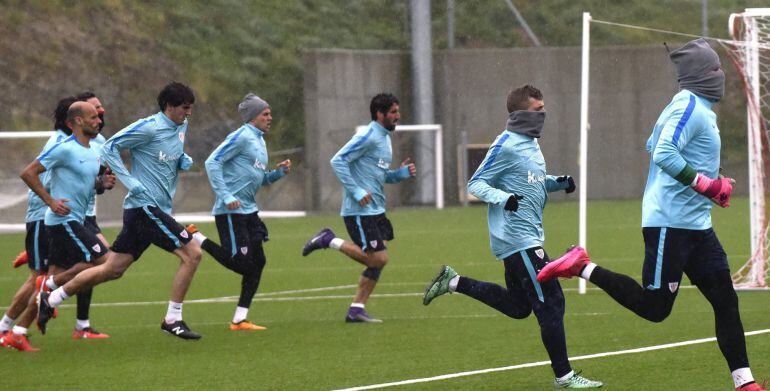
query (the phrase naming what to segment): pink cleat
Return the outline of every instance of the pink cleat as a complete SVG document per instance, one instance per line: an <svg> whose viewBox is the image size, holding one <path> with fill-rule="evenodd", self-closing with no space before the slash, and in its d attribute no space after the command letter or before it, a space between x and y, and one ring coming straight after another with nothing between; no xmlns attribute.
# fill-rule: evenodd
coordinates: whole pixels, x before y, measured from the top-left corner
<svg viewBox="0 0 770 391"><path fill-rule="evenodd" d="M584 248L577 246L570 249L561 257L546 264L538 274L537 277L538 282L546 282L556 277L569 278L579 276L584 266L590 262L589 256Z"/></svg>
<svg viewBox="0 0 770 391"><path fill-rule="evenodd" d="M767 381L768 380L764 381L762 385L757 384L756 382L752 383L736 388L736 391L766 391L765 387L767 386Z"/></svg>

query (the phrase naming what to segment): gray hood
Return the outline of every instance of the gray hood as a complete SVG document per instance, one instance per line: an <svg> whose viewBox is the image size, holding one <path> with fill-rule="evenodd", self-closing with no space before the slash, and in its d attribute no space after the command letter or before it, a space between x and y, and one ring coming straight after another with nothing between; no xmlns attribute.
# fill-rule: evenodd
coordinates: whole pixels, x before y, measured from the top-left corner
<svg viewBox="0 0 770 391"><path fill-rule="evenodd" d="M724 93L724 84L725 76L721 66L720 60L717 54L703 38L700 38L689 42L680 48L673 51L669 54L671 61L675 64L680 88L689 90L698 95L713 101L719 101L722 97Z"/></svg>

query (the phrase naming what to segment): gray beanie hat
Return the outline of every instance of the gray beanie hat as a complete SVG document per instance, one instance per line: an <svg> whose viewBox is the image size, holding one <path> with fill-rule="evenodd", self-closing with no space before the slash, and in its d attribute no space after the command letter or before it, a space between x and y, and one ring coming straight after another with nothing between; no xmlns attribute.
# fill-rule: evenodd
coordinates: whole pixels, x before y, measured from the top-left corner
<svg viewBox="0 0 770 391"><path fill-rule="evenodd" d="M264 100L252 93L247 93L242 102L238 106L238 111L242 118L245 123L249 122L266 109L270 107L268 103Z"/></svg>

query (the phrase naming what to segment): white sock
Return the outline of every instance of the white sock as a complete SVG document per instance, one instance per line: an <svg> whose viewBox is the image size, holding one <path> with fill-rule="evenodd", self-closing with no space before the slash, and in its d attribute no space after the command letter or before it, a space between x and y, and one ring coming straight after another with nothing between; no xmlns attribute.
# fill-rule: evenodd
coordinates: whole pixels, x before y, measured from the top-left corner
<svg viewBox="0 0 770 391"><path fill-rule="evenodd" d="M63 287L59 287L50 293L48 299L48 303L50 306L55 308L59 306L62 302L70 297L64 291Z"/></svg>
<svg viewBox="0 0 770 391"><path fill-rule="evenodd" d="M344 242L344 240L340 238L336 238L332 239L329 245L329 247L333 249L338 250L340 249Z"/></svg>
<svg viewBox="0 0 770 391"><path fill-rule="evenodd" d="M26 335L28 330L27 328L23 327L17 325L13 327L12 332L17 335Z"/></svg>
<svg viewBox="0 0 770 391"><path fill-rule="evenodd" d="M50 276L48 276L45 281L45 285L51 290L54 290L58 288L59 287L54 281L54 276L52 275Z"/></svg>
<svg viewBox="0 0 770 391"><path fill-rule="evenodd" d="M2 320L0 320L0 332L4 332L10 329L12 326L14 319L11 318L6 315L8 314L4 314L2 318Z"/></svg>
<svg viewBox="0 0 770 391"><path fill-rule="evenodd" d="M456 292L457 286L459 282L460 275L457 275L454 277L449 281L448 288L450 292Z"/></svg>
<svg viewBox="0 0 770 391"><path fill-rule="evenodd" d="M173 301L169 301L167 312L165 318L165 322L168 324L178 321L182 321L182 308L183 304L174 302Z"/></svg>
<svg viewBox="0 0 770 391"><path fill-rule="evenodd" d="M592 273L596 267L597 265L591 262L589 262L584 268L580 275L580 277L586 280L589 280Z"/></svg>
<svg viewBox="0 0 770 391"><path fill-rule="evenodd" d="M90 328L90 320L88 319L84 320L76 319L76 330L81 331L87 328Z"/></svg>
<svg viewBox="0 0 770 391"><path fill-rule="evenodd" d="M557 378L557 380L562 382L567 380L573 376L574 374L574 370L571 370L570 372L565 375L561 377Z"/></svg>
<svg viewBox="0 0 770 391"><path fill-rule="evenodd" d="M246 308L238 306L236 308L232 323L236 324L246 319L248 314L249 308Z"/></svg>
<svg viewBox="0 0 770 391"><path fill-rule="evenodd" d="M751 372L750 368L746 367L747 368L739 368L732 372L732 377L736 388L755 380Z"/></svg>
<svg viewBox="0 0 770 391"><path fill-rule="evenodd" d="M365 308L365 304L361 303L357 303L353 302L355 303L351 303L350 307L360 308L363 309Z"/></svg>
<svg viewBox="0 0 770 391"><path fill-rule="evenodd" d="M200 245L208 238L201 233L202 232L197 232L192 235L193 242L194 241L199 245Z"/></svg>

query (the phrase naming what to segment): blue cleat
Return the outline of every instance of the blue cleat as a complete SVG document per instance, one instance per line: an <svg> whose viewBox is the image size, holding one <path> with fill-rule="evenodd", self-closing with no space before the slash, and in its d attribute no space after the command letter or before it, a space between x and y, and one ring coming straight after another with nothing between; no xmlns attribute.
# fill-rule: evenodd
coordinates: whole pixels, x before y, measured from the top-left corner
<svg viewBox="0 0 770 391"><path fill-rule="evenodd" d="M382 323L382 320L371 317L363 308L354 307L350 307L347 313L345 320L346 323Z"/></svg>
<svg viewBox="0 0 770 391"><path fill-rule="evenodd" d="M302 253L303 257L308 255L315 250L328 248L331 242L336 236L331 229L325 228L320 231L306 243L303 249Z"/></svg>

